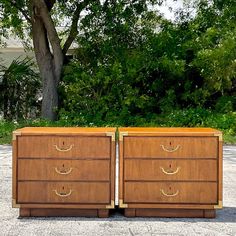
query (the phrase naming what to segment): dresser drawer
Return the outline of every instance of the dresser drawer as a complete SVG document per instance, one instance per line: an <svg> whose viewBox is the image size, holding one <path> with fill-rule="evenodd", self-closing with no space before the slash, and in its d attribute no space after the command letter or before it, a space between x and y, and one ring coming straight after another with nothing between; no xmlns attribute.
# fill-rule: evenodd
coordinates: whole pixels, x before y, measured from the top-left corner
<svg viewBox="0 0 236 236"><path fill-rule="evenodd" d="M218 138L216 137L155 137L146 137L140 136L142 137L124 137L124 158L217 158L218 148Z"/></svg>
<svg viewBox="0 0 236 236"><path fill-rule="evenodd" d="M38 159L18 159L18 180L57 180L64 181L62 180L79 181L110 181L110 160L72 160Z"/></svg>
<svg viewBox="0 0 236 236"><path fill-rule="evenodd" d="M86 203L91 204L89 203L100 204L106 204L110 202L110 183L93 183L59 182L18 182L18 202L21 203L78 203L78 204L82 203Z"/></svg>
<svg viewBox="0 0 236 236"><path fill-rule="evenodd" d="M70 137L66 136L19 136L18 139L18 159L23 157L28 158L110 158L111 149L110 151L111 137L88 137L74 136Z"/></svg>
<svg viewBox="0 0 236 236"><path fill-rule="evenodd" d="M175 203L198 204L217 204L217 183L210 183L182 182L180 183L172 182L126 182L124 188L124 202L129 203Z"/></svg>
<svg viewBox="0 0 236 236"><path fill-rule="evenodd" d="M201 181L217 181L217 160L207 160L203 159L191 160L192 159L186 160L175 159L161 160L157 160L129 159L124 160L124 180L170 180Z"/></svg>

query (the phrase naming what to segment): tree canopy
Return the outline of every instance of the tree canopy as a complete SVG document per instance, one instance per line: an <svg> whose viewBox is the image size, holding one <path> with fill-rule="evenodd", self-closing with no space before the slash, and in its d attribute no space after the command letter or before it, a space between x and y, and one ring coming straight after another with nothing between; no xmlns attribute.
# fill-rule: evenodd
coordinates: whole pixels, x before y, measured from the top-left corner
<svg viewBox="0 0 236 236"><path fill-rule="evenodd" d="M130 125L135 124L135 120L151 120L161 114L167 114L173 110L199 108L216 110L220 112L232 112L236 110L236 39L236 27L235 23L236 11L236 5L234 0L202 0L194 1L190 13L189 8L178 9L175 21L166 20L158 11L154 11L150 4L162 4L164 1L126 0L82 1L54 1L32 0L12 1L0 0L2 35L7 35L7 29L11 29L27 44L26 34L33 39L35 53L42 81L43 93L42 116L54 120L59 111L59 119L66 119L78 124L100 123L111 121L120 124ZM71 61L67 61L66 54L73 41L76 46L75 58Z"/></svg>

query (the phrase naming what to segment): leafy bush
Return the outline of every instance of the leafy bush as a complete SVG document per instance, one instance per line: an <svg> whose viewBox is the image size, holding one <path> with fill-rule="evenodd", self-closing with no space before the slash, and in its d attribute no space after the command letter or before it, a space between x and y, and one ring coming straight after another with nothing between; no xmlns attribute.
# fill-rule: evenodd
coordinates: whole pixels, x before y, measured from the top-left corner
<svg viewBox="0 0 236 236"><path fill-rule="evenodd" d="M15 120L25 119L29 118L33 116L37 116L40 108L40 105L37 97L39 93L40 86L40 82L38 74L34 71L34 63L29 59L25 58L24 60L15 59L8 68L1 66L0 71L0 88L1 92L0 95L0 111L2 111L4 118L8 120Z"/></svg>
<svg viewBox="0 0 236 236"><path fill-rule="evenodd" d="M130 126L157 127L210 127L218 129L223 131L224 137L224 142L229 143L236 144L236 113L231 112L226 114L218 113L200 108L192 109L179 110L173 111L167 114L163 114L159 115L150 114L144 117L138 115L129 117L128 115L126 120L116 120L112 119L102 123L99 119L98 123L95 116L92 122L88 123L88 121L79 119L79 116L73 120L66 119L64 118L58 121L54 122L49 121L40 119L15 122L0 120L0 144L7 144L11 143L12 131L16 129L28 126L32 127L43 126L55 127L60 126L64 127L69 126L126 126L127 123Z"/></svg>
<svg viewBox="0 0 236 236"><path fill-rule="evenodd" d="M220 113L227 113L232 112L236 110L236 98L233 96L224 96L220 97L217 101L215 106L215 110Z"/></svg>
<svg viewBox="0 0 236 236"><path fill-rule="evenodd" d="M37 119L31 120L30 119L17 121L12 122L14 121L1 120L0 118L0 144L10 144L12 139L12 132L17 129L25 127L48 127L69 126L73 125L67 122L59 121L54 122L46 120L41 119Z"/></svg>

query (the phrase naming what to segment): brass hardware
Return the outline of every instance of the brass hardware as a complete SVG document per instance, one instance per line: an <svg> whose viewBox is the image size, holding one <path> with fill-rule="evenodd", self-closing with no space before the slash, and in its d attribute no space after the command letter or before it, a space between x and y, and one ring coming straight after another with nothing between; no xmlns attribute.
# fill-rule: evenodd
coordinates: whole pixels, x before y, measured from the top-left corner
<svg viewBox="0 0 236 236"><path fill-rule="evenodd" d="M119 135L119 141L123 141L123 138L124 136L128 136L128 132L120 132Z"/></svg>
<svg viewBox="0 0 236 236"><path fill-rule="evenodd" d="M219 138L219 141L223 141L223 137L222 133L216 133L213 135Z"/></svg>
<svg viewBox="0 0 236 236"><path fill-rule="evenodd" d="M119 207L122 208L128 208L128 204L124 204L123 201L123 199L120 199L119 202Z"/></svg>
<svg viewBox="0 0 236 236"><path fill-rule="evenodd" d="M21 205L16 203L16 199L12 199L12 208L20 208L21 206Z"/></svg>
<svg viewBox="0 0 236 236"><path fill-rule="evenodd" d="M114 140L115 142L115 133L113 132L106 132L106 136L111 136L113 142Z"/></svg>
<svg viewBox="0 0 236 236"><path fill-rule="evenodd" d="M111 204L110 205L106 205L106 209L114 209L115 208L115 204L114 200L111 200Z"/></svg>
<svg viewBox="0 0 236 236"><path fill-rule="evenodd" d="M54 168L56 172L57 173L61 175L67 175L71 173L73 168L71 168L67 171L63 170L63 171L58 170L57 167Z"/></svg>
<svg viewBox="0 0 236 236"><path fill-rule="evenodd" d="M70 147L66 149L62 149L60 148L56 145L54 145L57 151L64 152L70 151L74 145L72 145L74 144L70 145Z"/></svg>
<svg viewBox="0 0 236 236"><path fill-rule="evenodd" d="M18 131L14 131L13 134L12 140L16 140L17 136L20 136L21 134L22 133Z"/></svg>
<svg viewBox="0 0 236 236"><path fill-rule="evenodd" d="M179 190L176 191L176 193L170 194L165 193L163 189L160 189L161 192L164 196L171 197L177 196L179 194Z"/></svg>
<svg viewBox="0 0 236 236"><path fill-rule="evenodd" d="M177 167L176 171L171 171L173 170L169 169L167 171L163 169L165 168L161 167L160 168L164 174L169 175L173 175L178 173L180 169L180 167Z"/></svg>
<svg viewBox="0 0 236 236"><path fill-rule="evenodd" d="M214 209L222 209L223 207L223 202L222 201L218 201L218 205L214 205Z"/></svg>
<svg viewBox="0 0 236 236"><path fill-rule="evenodd" d="M160 145L164 151L168 152L172 152L170 153L177 151L180 147L180 145L178 145L174 148L165 148L164 145Z"/></svg>
<svg viewBox="0 0 236 236"><path fill-rule="evenodd" d="M58 191L57 190L53 190L57 196L62 197L67 197L71 195L73 190L70 189L69 193L58 193Z"/></svg>

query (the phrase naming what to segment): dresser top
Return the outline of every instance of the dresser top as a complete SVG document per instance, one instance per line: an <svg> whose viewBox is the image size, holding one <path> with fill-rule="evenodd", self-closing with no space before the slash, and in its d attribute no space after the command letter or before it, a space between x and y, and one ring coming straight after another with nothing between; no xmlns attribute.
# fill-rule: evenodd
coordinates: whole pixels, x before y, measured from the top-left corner
<svg viewBox="0 0 236 236"><path fill-rule="evenodd" d="M179 127L159 127L161 128L153 127L127 127L125 128L119 128L118 131L121 132L127 132L130 134L149 133L168 134L193 134L198 135L196 134L202 135L200 134L209 135L220 134L222 133L218 130L210 128L191 128L183 127L185 128Z"/></svg>
<svg viewBox="0 0 236 236"><path fill-rule="evenodd" d="M19 129L18 129L13 132L24 134L31 134L29 135L36 134L78 134L85 133L102 134L110 132L114 133L116 132L116 128L108 127L101 127L97 128L93 127L86 128L88 127L27 127Z"/></svg>

